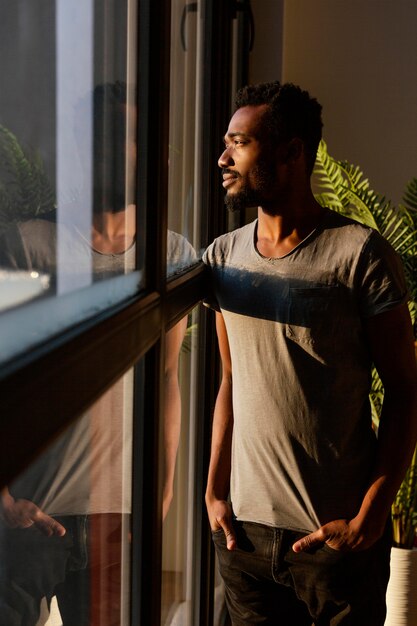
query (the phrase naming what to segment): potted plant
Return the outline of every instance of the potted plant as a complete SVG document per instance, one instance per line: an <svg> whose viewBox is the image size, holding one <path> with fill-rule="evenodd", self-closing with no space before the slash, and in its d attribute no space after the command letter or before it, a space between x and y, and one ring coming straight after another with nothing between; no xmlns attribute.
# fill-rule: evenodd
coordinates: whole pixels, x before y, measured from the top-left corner
<svg viewBox="0 0 417 626"><path fill-rule="evenodd" d="M387 613L386 626L393 626L400 623L398 620L400 616L404 616L402 623L411 626L417 626L417 594L415 588L417 576L417 559L416 538L417 516L417 448L413 456L412 461L397 495L392 507L393 539L393 546L391 550L391 574L387 592Z"/></svg>
<svg viewBox="0 0 417 626"><path fill-rule="evenodd" d="M328 153L326 144L323 140L319 147L313 178L316 198L321 204L378 230L391 244L401 257L403 263L410 294L409 308L416 335L417 307L417 178L412 179L406 187L403 202L396 207L383 197L373 191L360 168L347 162L334 160ZM417 594L413 588L417 577L417 556L416 541L417 519L417 448L409 468L392 506L393 544L391 555L391 574L387 592L387 615L385 626L405 625L417 626ZM383 399L383 386L378 374L374 368L370 396L373 423L377 430Z"/></svg>

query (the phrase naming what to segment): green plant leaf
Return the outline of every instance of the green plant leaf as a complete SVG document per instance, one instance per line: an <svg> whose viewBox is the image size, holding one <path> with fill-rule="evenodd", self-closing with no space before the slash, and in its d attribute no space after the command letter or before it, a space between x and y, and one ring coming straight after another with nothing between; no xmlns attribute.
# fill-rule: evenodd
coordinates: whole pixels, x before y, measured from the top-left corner
<svg viewBox="0 0 417 626"><path fill-rule="evenodd" d="M23 221L34 218L55 208L55 195L47 176L40 155L32 154L23 149L15 135L4 126L0 125L0 228L4 229L11 223L15 221Z"/></svg>

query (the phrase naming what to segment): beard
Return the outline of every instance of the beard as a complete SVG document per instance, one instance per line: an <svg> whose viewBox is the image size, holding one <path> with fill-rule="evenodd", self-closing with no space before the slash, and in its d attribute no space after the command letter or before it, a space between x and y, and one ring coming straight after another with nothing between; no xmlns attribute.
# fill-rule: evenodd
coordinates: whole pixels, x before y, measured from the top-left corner
<svg viewBox="0 0 417 626"><path fill-rule="evenodd" d="M255 207L264 205L267 201L268 196L275 184L275 172L272 163L262 162L252 170L252 183L237 173L237 178L242 180L241 190L234 193L226 193L225 200L225 204L228 210L232 212L243 210L247 208ZM229 170L222 170L227 172Z"/></svg>
<svg viewBox="0 0 417 626"><path fill-rule="evenodd" d="M260 195L256 190L244 188L242 190L232 195L226 193L225 200L225 204L228 211L234 212L246 209L246 208L255 207L259 205Z"/></svg>

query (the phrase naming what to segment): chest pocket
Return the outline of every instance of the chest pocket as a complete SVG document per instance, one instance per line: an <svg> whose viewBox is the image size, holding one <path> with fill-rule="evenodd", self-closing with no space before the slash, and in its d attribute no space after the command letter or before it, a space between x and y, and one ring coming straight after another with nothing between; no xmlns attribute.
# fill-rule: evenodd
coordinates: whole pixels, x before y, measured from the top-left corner
<svg viewBox="0 0 417 626"><path fill-rule="evenodd" d="M343 335L343 304L342 289L337 286L322 286L324 287L300 288L290 288L287 315L286 334L287 338L299 344L303 349L322 362L332 362L336 356L340 356L341 348L341 339Z"/></svg>

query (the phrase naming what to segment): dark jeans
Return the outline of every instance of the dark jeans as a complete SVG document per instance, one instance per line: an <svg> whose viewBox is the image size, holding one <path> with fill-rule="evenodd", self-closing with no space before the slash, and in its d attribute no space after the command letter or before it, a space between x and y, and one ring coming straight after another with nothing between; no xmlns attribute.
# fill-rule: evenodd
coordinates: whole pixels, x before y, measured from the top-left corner
<svg viewBox="0 0 417 626"><path fill-rule="evenodd" d="M234 521L238 549L228 552L223 531L215 531L213 535L221 575L225 584L226 601L233 626L311 626L313 622L318 626L383 626L386 612L385 595L389 577L389 565L391 541L391 532L388 526L384 537L368 550L357 552L342 552L334 550L325 545L309 552L293 553L292 544L305 534L266 526L254 523Z"/></svg>
<svg viewBox="0 0 417 626"><path fill-rule="evenodd" d="M79 579L84 578L87 561L86 526L87 520L86 516L68 516L58 519L67 530L64 537L47 537L33 526L23 529L12 529L0 525L0 623L10 626L33 626L39 618L40 604L43 596L49 600L57 593L57 586L63 586L62 603L74 612L78 610L77 620L68 623L83 625L88 623L88 615L89 585ZM65 582L67 592L71 586L76 587L77 603L67 600L63 584ZM80 619L80 614L86 606L87 601L86 618Z"/></svg>
<svg viewBox="0 0 417 626"><path fill-rule="evenodd" d="M0 525L0 626L34 626L39 618L40 604L43 597L49 600L56 595L64 626L89 626L94 623L103 626L120 626L121 572L121 545L129 538L122 538L122 514L100 514L88 516L68 516L57 518L67 530L64 537L46 537L34 527L23 529L10 529Z"/></svg>

